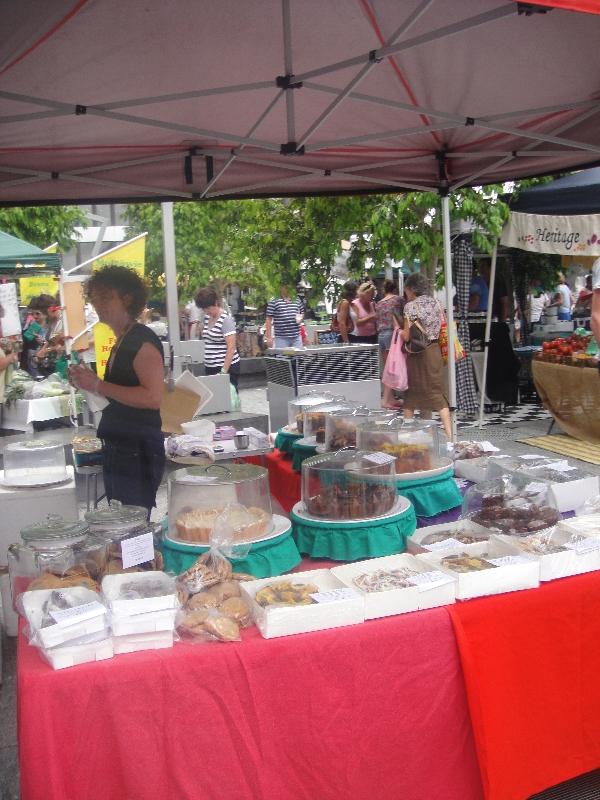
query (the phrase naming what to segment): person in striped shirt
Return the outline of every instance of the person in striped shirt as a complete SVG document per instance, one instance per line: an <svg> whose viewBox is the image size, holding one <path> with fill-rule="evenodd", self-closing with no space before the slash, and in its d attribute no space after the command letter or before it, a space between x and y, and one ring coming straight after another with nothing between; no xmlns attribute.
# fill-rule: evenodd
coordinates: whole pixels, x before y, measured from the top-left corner
<svg viewBox="0 0 600 800"><path fill-rule="evenodd" d="M234 319L221 307L217 293L212 287L206 287L199 290L195 297L195 303L198 308L204 311L205 316L202 337L205 344L205 370L207 375L220 373L229 374L230 381L237 390L240 368L240 358L236 343L236 327Z"/></svg>
<svg viewBox="0 0 600 800"><path fill-rule="evenodd" d="M280 298L274 298L269 301L266 312L266 325L265 340L268 347L282 348L289 347L302 348L300 328L304 315L304 307L301 299L291 300L289 288L282 285L280 292Z"/></svg>

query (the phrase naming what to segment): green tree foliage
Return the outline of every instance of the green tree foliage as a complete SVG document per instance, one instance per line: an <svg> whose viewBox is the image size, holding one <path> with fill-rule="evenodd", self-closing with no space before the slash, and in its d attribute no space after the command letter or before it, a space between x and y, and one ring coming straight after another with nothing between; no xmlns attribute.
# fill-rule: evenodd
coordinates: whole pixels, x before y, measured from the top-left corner
<svg viewBox="0 0 600 800"><path fill-rule="evenodd" d="M64 252L70 250L73 245L72 237L74 227L87 225L88 221L84 212L76 206L39 206L31 207L0 208L0 230L22 239L43 249L53 243L58 241L59 249Z"/></svg>

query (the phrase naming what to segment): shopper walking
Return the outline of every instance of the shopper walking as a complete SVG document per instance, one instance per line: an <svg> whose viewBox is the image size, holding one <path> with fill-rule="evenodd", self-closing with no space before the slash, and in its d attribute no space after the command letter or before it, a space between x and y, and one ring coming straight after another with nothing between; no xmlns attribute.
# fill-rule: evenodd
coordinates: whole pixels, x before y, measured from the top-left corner
<svg viewBox="0 0 600 800"><path fill-rule="evenodd" d="M266 316L266 325L265 340L268 347L283 348L290 347L301 348L302 344L300 326L304 317L304 307L301 299L292 299L290 287L282 286L280 290L280 297L271 299L267 305Z"/></svg>

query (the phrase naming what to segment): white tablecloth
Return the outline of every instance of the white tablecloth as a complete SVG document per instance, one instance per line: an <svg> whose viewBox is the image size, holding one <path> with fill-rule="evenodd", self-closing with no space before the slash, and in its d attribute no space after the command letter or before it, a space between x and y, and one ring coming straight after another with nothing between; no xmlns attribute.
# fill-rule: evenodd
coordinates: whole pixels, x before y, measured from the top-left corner
<svg viewBox="0 0 600 800"><path fill-rule="evenodd" d="M4 405L2 421L2 427L8 429L31 432L33 428L33 421L44 421L69 416L69 395L26 400L17 400L8 406Z"/></svg>

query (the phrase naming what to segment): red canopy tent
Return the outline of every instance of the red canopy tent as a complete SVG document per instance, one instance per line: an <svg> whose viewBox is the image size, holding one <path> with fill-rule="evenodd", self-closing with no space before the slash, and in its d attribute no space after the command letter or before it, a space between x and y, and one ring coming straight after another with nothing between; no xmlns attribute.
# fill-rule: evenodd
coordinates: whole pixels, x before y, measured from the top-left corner
<svg viewBox="0 0 600 800"><path fill-rule="evenodd" d="M142 4L110 0L22 0L18 3L0 0L4 34L0 49L0 205L51 203L199 199L439 189L442 199L447 287L451 284L447 193L457 188L600 163L600 49L600 17L549 8L550 4L598 12L598 2L519 3L507 0L225 0L200 4L192 0L147 0ZM174 272L173 252L166 275ZM452 396L455 370L449 369Z"/></svg>

